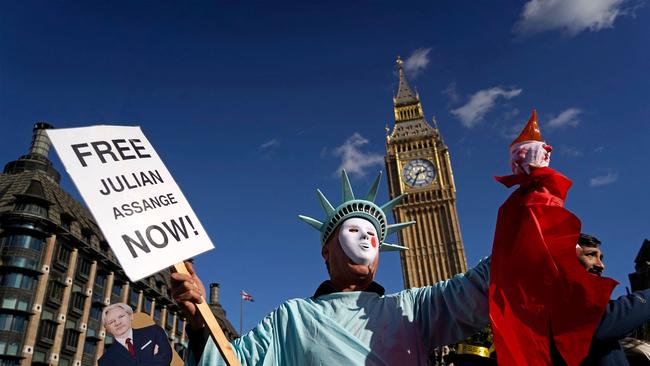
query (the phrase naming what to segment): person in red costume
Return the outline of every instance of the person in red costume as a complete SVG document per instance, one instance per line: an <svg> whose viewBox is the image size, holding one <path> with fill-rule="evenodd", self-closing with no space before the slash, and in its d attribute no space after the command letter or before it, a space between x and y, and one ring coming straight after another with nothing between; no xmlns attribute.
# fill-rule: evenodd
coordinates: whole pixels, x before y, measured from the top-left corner
<svg viewBox="0 0 650 366"><path fill-rule="evenodd" d="M512 175L495 178L507 187L519 186L499 209L492 252L489 304L495 344L500 365L552 365L550 346L552 342L568 366L578 366L588 353L592 338L602 316L616 282L611 279L590 275L576 259L576 247L582 224L576 216L563 207L571 182L567 177L548 167L552 148L542 140L535 109L532 116L520 135L510 146Z"/></svg>

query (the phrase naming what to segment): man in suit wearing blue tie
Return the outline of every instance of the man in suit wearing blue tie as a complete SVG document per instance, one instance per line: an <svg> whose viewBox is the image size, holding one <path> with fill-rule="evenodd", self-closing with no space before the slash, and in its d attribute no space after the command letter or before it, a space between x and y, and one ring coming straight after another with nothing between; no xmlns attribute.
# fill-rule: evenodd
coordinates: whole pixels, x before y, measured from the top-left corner
<svg viewBox="0 0 650 366"><path fill-rule="evenodd" d="M160 326L154 325L134 330L131 325L133 318L133 310L125 303L116 303L108 306L102 311L102 320L108 332L114 337L115 341L102 356L98 361L100 366L169 366L172 358L171 348L165 332Z"/></svg>

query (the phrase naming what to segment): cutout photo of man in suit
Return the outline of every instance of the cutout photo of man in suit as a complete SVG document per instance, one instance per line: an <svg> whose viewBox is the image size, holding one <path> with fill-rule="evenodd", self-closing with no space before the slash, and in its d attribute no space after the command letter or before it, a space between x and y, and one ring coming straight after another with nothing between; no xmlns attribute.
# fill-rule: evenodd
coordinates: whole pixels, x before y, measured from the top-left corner
<svg viewBox="0 0 650 366"><path fill-rule="evenodd" d="M169 366L172 359L172 351L165 332L159 325L153 325L138 329L132 328L133 314L131 307L123 303L117 303L107 306L102 313L102 320L108 332L114 337L115 341L104 353L98 361L99 366Z"/></svg>

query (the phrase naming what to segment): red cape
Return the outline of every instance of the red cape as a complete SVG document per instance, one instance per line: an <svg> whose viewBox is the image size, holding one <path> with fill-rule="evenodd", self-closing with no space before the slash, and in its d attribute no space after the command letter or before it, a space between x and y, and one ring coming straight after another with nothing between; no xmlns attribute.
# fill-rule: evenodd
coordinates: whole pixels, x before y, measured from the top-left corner
<svg viewBox="0 0 650 366"><path fill-rule="evenodd" d="M611 279L598 277L586 271L576 258L576 247L581 227L580 220L562 206L571 183L569 179L550 168L533 169L530 175L515 175L495 178L506 186L521 185L499 209L492 252L489 297L492 324L499 365L552 365L549 349L551 339L568 366L577 366L587 356L593 335L617 282Z"/></svg>

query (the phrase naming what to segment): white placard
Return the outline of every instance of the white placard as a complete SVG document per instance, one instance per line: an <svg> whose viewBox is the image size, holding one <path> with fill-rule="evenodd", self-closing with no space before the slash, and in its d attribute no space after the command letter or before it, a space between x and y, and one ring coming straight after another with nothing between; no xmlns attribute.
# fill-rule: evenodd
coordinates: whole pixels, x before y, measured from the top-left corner
<svg viewBox="0 0 650 366"><path fill-rule="evenodd" d="M94 126L79 128L46 130L49 137L66 170L70 175L127 275L134 282L181 261L213 248L213 244L175 181L139 127L111 126Z"/></svg>

